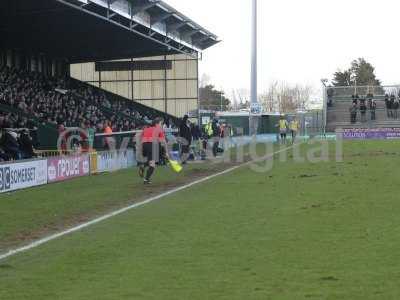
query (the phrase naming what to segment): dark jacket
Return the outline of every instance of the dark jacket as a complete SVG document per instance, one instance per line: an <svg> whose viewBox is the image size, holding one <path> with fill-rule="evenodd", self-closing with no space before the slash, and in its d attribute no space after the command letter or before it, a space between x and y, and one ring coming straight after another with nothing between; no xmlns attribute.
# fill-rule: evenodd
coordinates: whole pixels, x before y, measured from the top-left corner
<svg viewBox="0 0 400 300"><path fill-rule="evenodd" d="M201 137L201 133L202 135L200 127L197 125L192 125L191 129L191 133L193 138L193 140L199 140Z"/></svg>
<svg viewBox="0 0 400 300"><path fill-rule="evenodd" d="M213 133L213 137L219 137L220 135L220 127L218 126L218 122L216 121L215 120L212 124Z"/></svg>
<svg viewBox="0 0 400 300"><path fill-rule="evenodd" d="M190 144L192 140L192 136L190 127L187 124L187 118L184 118L181 123L179 129L179 135L182 139L183 138Z"/></svg>
<svg viewBox="0 0 400 300"><path fill-rule="evenodd" d="M35 156L32 140L27 133L22 133L19 138L20 148L23 153L25 159L27 159L31 158Z"/></svg>

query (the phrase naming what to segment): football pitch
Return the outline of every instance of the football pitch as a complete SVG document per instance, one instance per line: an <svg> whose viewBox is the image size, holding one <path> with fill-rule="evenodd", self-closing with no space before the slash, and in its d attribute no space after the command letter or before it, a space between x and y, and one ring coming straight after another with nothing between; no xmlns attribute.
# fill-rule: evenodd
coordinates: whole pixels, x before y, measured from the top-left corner
<svg viewBox="0 0 400 300"><path fill-rule="evenodd" d="M130 299L322 299L400 299L400 199L399 195L400 161L400 141L363 141L343 143L343 162L335 161L334 145L330 144L329 161L313 162L296 160L290 148L285 159L274 158L272 168L267 172L256 172L247 165L76 232L0 261L0 300L27 299L31 300L58 299L78 300L89 299L109 300ZM44 236L87 221L108 212L145 199L172 188L223 170L225 165L218 164L190 165L183 174L175 174L167 168L159 169L152 187L144 189L133 170L84 178L0 196L0 253ZM303 157L318 145L302 144L299 150Z"/></svg>

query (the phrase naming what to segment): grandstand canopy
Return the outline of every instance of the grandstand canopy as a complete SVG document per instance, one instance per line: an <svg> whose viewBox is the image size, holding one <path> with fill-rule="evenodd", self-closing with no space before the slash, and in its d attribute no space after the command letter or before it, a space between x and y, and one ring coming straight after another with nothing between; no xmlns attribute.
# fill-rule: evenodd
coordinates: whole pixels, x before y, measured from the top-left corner
<svg viewBox="0 0 400 300"><path fill-rule="evenodd" d="M199 52L219 42L217 37L164 2L157 0L0 0L0 30L2 46L45 54L57 58L64 58L71 63L169 54L180 53L195 55Z"/></svg>

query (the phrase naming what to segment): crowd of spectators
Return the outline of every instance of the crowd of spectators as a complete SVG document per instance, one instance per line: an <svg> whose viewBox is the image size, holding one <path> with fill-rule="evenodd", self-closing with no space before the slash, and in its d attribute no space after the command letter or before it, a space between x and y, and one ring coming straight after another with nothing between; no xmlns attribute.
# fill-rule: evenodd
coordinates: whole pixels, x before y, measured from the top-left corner
<svg viewBox="0 0 400 300"><path fill-rule="evenodd" d="M150 118L138 112L129 100L114 98L110 100L102 90L80 82L67 77L53 77L37 72L31 72L6 66L0 66L0 105L5 106L0 108L0 129L1 133L0 146L0 160L27 158L31 154L26 154L26 149L22 151L28 136L32 142L31 136L36 134L38 124L48 125L58 130L59 134L68 129L83 128L94 135L96 133L113 132L129 131L139 129L151 122ZM32 144L36 146L36 137Z"/></svg>
<svg viewBox="0 0 400 300"><path fill-rule="evenodd" d="M395 94L392 93L389 97L389 94L385 94L385 105L388 119L389 118L394 119L398 119L399 117L398 111L400 107L400 91L398 96L397 98Z"/></svg>
<svg viewBox="0 0 400 300"><path fill-rule="evenodd" d="M62 78L50 77L40 73L27 71L5 66L0 67L0 103L5 104L21 111L21 116L5 115L3 116L8 127L16 128L27 127L34 119L43 124L51 124L55 126L74 127L83 127L84 124L88 123L94 128L101 131L107 121L111 123L113 132L133 130L149 121L145 116L143 116L132 108L127 101L109 101L104 93L96 89L84 84L80 84L68 78ZM22 116L30 116L32 120Z"/></svg>
<svg viewBox="0 0 400 300"><path fill-rule="evenodd" d="M11 128L26 127L28 126L28 122L27 118L22 118L17 115L11 113L1 112L0 110L0 129Z"/></svg>
<svg viewBox="0 0 400 300"><path fill-rule="evenodd" d="M30 130L25 129L19 130L8 130L2 129L0 132L0 162L14 160L25 159L29 159L35 157L34 148L34 143L29 131Z"/></svg>
<svg viewBox="0 0 400 300"><path fill-rule="evenodd" d="M374 121L376 120L376 116L377 104L372 93L368 93L367 95L363 96L359 96L358 94L352 95L352 103L349 109L350 115L350 122L353 124L359 121L361 122ZM384 97L384 101L386 110L387 118L392 119L399 119L400 117L399 111L400 107L400 91L396 92L386 93ZM328 107L333 107L333 101L334 91L332 87L327 90L328 102Z"/></svg>
<svg viewBox="0 0 400 300"><path fill-rule="evenodd" d="M369 116L371 121L375 121L376 119L376 111L377 105L375 100L373 94L369 93L364 97L360 97L357 93L356 95L352 95L352 104L349 110L350 112L350 120L352 124L356 123L358 118L357 119L358 112L360 116L360 120L362 123L367 122L367 113L369 110Z"/></svg>

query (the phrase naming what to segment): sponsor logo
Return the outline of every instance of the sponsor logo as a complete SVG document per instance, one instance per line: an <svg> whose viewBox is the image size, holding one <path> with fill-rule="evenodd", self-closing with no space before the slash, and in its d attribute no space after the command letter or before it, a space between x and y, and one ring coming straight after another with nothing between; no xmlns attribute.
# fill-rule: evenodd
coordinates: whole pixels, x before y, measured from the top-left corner
<svg viewBox="0 0 400 300"><path fill-rule="evenodd" d="M55 165L53 164L51 164L48 168L48 179L51 181L56 179L57 177L57 170Z"/></svg>
<svg viewBox="0 0 400 300"><path fill-rule="evenodd" d="M12 191L24 188L30 187L47 183L47 177L48 173L47 162L42 160L43 161L34 161L30 162L9 164L0 166L0 192Z"/></svg>
<svg viewBox="0 0 400 300"><path fill-rule="evenodd" d="M35 182L36 178L36 167L31 167L29 168L20 168L12 170L11 169L10 176L10 185L23 184L31 182Z"/></svg>
<svg viewBox="0 0 400 300"><path fill-rule="evenodd" d="M36 167L24 168L18 168L12 169L9 167L2 167L0 170L0 191L6 191L10 189L15 186L25 186L33 182L36 182Z"/></svg>
<svg viewBox="0 0 400 300"><path fill-rule="evenodd" d="M7 190L11 188L11 172L9 167L5 167L7 168L4 168L4 189Z"/></svg>
<svg viewBox="0 0 400 300"><path fill-rule="evenodd" d="M61 158L49 159L48 164L48 177L49 181L60 181L65 180L69 178L77 177L86 175L90 173L90 167L89 158L86 154L85 156L66 157Z"/></svg>
<svg viewBox="0 0 400 300"><path fill-rule="evenodd" d="M10 189L10 168L8 167L2 167L4 168L0 168L0 191L4 191Z"/></svg>
<svg viewBox="0 0 400 300"><path fill-rule="evenodd" d="M70 159L63 159L59 160L58 165L58 176L63 178L67 177L71 177L80 175L79 165L80 159L81 158L74 158Z"/></svg>

